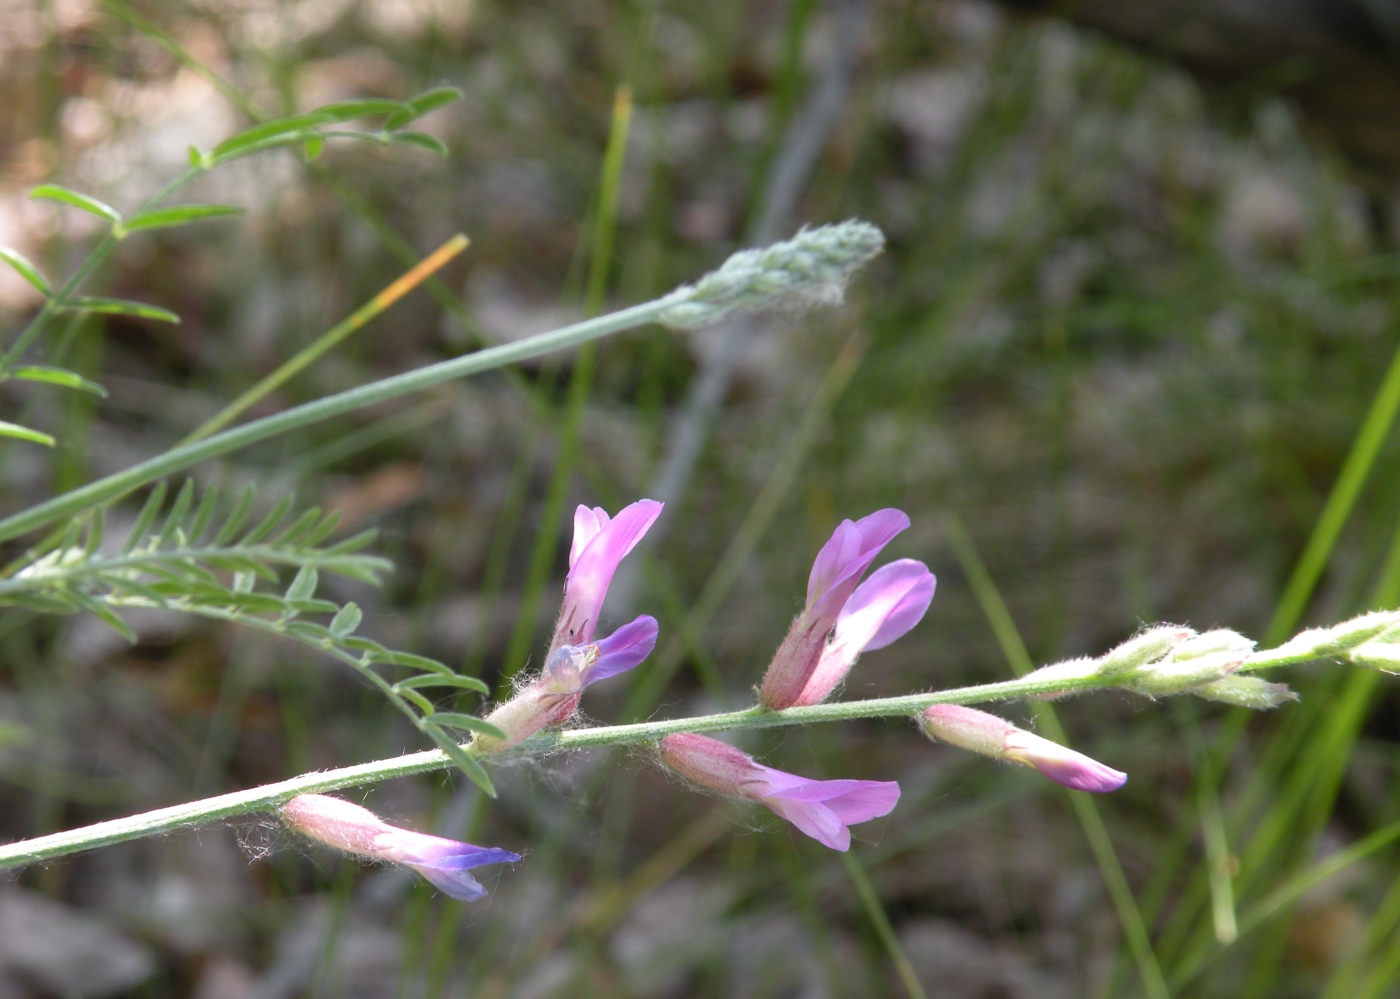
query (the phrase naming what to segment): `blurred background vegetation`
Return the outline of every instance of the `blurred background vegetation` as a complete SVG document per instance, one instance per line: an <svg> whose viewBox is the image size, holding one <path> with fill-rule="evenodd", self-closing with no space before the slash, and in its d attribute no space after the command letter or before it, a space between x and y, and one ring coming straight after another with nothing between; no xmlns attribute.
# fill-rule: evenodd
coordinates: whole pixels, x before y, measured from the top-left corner
<svg viewBox="0 0 1400 999"><path fill-rule="evenodd" d="M190 198L242 205L249 215L127 240L94 288L179 311L179 327L96 315L58 328L37 353L105 384L109 399L7 383L3 405L61 442L0 448L0 488L7 513L165 449L459 230L473 239L467 254L258 407L261 413L667 291L754 239L857 215L882 226L891 244L839 309L747 320L736 335L642 330L505 375L472 380L263 445L196 472L198 478L339 509L348 530L374 526L397 571L384 589L325 581L367 610L363 632L499 683L543 649L565 567L569 510L648 496L703 383L720 403L664 537L609 614L656 613L664 640L646 667L589 693L584 709L604 722L741 706L802 599L810 559L839 519L899 505L914 521L889 554L925 560L941 579L929 616L908 638L861 661L847 695L872 696L1006 678L1017 638L988 622L1000 600L1035 662L1100 652L1152 620L1226 627L1276 642L1298 627L1400 602L1400 450L1384 411L1361 433L1396 351L1399 205L1375 110L1314 94L1307 44L1277 53L1238 24L1241 59L1203 75L1198 30L1159 46L1080 5L1080 26L972 0L673 0L635 3L382 0L3 1L0 20L0 241L63 276L93 242L97 220L25 196L36 183L58 181L128 209L252 117L454 84L466 95L423 121L451 153L330 143L313 163L279 151L209 175ZM8 876L0 893L0 996L902 996L921 989L944 999L1105 996L1389 996L1400 984L1400 686L1321 665L1289 675L1303 702L1254 718L1213 705L1098 695L1057 704L1073 745L1133 775L1125 790L1085 806L1041 779L929 744L905 724L873 722L762 734L744 747L809 776L899 779L905 796L890 819L858 828L851 864L768 817L729 808L666 782L644 752L597 751L510 765L489 802L459 775L397 781L353 797L406 824L529 854L468 907L395 870L360 868L257 821L111 848ZM0 622L0 835L12 839L424 745L352 672L297 646L167 613L132 614L135 646L92 618L55 619L9 610ZM620 84L635 101L615 218L599 208L603 157ZM38 303L28 284L0 272L0 321L16 332ZM1320 29L1297 36L1358 72L1387 58L1349 54ZM1314 535L1317 574L1294 571Z"/></svg>

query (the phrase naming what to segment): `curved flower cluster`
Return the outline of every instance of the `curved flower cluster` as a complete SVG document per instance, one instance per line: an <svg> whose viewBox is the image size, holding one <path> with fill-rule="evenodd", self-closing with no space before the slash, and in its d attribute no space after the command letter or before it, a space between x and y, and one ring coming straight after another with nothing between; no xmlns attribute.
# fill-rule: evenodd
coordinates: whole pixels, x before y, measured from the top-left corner
<svg viewBox="0 0 1400 999"><path fill-rule="evenodd" d="M937 580L922 562L901 558L870 572L882 549L911 523L901 510L884 508L856 521L844 520L818 552L810 572L805 603L773 657L760 689L760 707L772 711L822 703L839 687L863 652L882 648L906 634L922 619L934 595ZM643 615L598 639L598 623L609 586L620 563L660 515L662 503L641 499L612 516L600 508L577 508L563 600L544 668L486 717L502 736L478 735L472 747L478 753L500 752L547 728L566 724L574 715L587 686L635 668L653 651L659 634L656 619ZM695 785L735 800L762 804L823 845L844 852L851 844L850 826L889 814L900 800L897 782L856 779L818 780L768 767L730 745L698 734L668 735L657 747L661 765ZM284 804L281 813L287 824L313 838L362 857L406 864L452 896L471 900L486 892L467 872L475 866L520 860L516 854L394 828L359 806L324 795L304 795ZM929 736L985 755L1033 766L1052 779L1079 790L1106 791L1119 788L1127 776L982 711L940 704L927 710L920 721ZM1247 679L1229 676L1241 660L1239 642L1177 629L1168 635L1145 635L1093 665L1151 686L1154 693L1185 683L1195 687ZM1254 692L1231 689L1220 696L1249 697ZM1141 669L1148 660L1155 662L1150 683Z"/></svg>

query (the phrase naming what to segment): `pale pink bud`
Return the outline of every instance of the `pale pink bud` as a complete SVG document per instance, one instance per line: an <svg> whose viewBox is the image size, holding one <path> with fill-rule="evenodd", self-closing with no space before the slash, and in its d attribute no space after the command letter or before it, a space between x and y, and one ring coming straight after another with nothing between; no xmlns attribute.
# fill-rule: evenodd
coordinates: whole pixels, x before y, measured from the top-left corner
<svg viewBox="0 0 1400 999"><path fill-rule="evenodd" d="M483 847L399 828L385 822L369 810L339 798L317 794L306 794L292 799L281 807L280 814L288 826L331 847L368 859L401 863L410 867L446 894L468 901L483 897L487 892L468 872L471 868L489 864L519 862L520 855L501 849Z"/></svg>
<svg viewBox="0 0 1400 999"><path fill-rule="evenodd" d="M993 758L1018 762L1035 768L1054 781L1078 790L1101 792L1116 790L1124 784L1128 775L1112 769L1082 754L1024 730L998 717L982 711L957 705L934 705L925 710L922 721L924 731L932 738Z"/></svg>
<svg viewBox="0 0 1400 999"><path fill-rule="evenodd" d="M661 761L671 770L699 785L729 797L761 803L825 846L842 852L850 848L850 826L890 813L899 799L898 783L848 779L817 781L764 766L732 746L697 734L679 734L663 738L660 748Z"/></svg>

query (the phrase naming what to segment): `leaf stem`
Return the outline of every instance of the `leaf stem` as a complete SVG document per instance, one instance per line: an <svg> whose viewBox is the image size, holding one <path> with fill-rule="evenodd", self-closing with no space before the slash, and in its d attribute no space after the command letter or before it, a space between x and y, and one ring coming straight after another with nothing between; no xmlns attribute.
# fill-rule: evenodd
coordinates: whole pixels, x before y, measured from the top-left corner
<svg viewBox="0 0 1400 999"><path fill-rule="evenodd" d="M75 489L0 521L0 540L9 540L198 463L305 426L441 384L640 326L654 319L672 304L663 298L515 342L492 347L367 384L230 429L190 445L179 447L82 487Z"/></svg>

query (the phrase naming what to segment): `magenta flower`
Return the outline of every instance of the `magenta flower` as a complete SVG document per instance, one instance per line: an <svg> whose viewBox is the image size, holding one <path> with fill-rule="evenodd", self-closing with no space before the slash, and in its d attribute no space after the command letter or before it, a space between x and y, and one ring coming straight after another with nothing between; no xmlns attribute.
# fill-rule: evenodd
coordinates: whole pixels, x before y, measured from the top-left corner
<svg viewBox="0 0 1400 999"><path fill-rule="evenodd" d="M858 521L843 521L817 555L809 579L806 606L794 621L768 669L760 693L760 703L773 710L781 710L796 704L818 666L829 634L837 622L838 616L875 558L893 537L909 526L908 516L896 509L882 509Z"/></svg>
<svg viewBox="0 0 1400 999"><path fill-rule="evenodd" d="M888 814L895 806L901 794L897 783L850 779L825 781L813 780L764 766L732 746L697 734L679 734L666 737L660 744L661 759L667 767L697 784L727 796L759 802L796 826L800 831L835 850L847 851L851 839L848 826Z"/></svg>
<svg viewBox="0 0 1400 999"><path fill-rule="evenodd" d="M1050 779L1073 789L1100 793L1118 790L1126 781L1128 776L1085 755L1026 731L998 717L982 711L957 705L934 705L925 710L922 721L924 730L930 737L977 753L1034 767Z"/></svg>
<svg viewBox="0 0 1400 999"><path fill-rule="evenodd" d="M794 704L809 705L823 702L844 679L862 652L883 648L904 635L920 621L930 605L936 586L936 578L923 563L903 558L883 566L857 587L840 612L832 639L823 649L816 667Z"/></svg>
<svg viewBox="0 0 1400 999"><path fill-rule="evenodd" d="M401 863L413 869L443 892L455 898L470 901L487 895L486 889L468 873L469 869L488 864L519 862L521 856L503 849L483 847L399 828L385 822L369 810L339 798L317 794L306 794L294 798L280 808L281 817L290 827L329 846L368 859Z"/></svg>
<svg viewBox="0 0 1400 999"><path fill-rule="evenodd" d="M620 562L635 546L661 513L664 504L644 498L626 507L612 518L600 507L591 508L580 505L575 511L574 534L569 559L570 569L566 579L564 600L550 648L552 652L565 646L587 646L592 640L609 585Z"/></svg>
<svg viewBox="0 0 1400 999"><path fill-rule="evenodd" d="M576 711L583 691L591 684L634 668L650 655L658 638L658 623L652 616L642 615L598 642L585 645L566 645L552 651L539 678L519 689L516 695L489 714L486 719L507 735L505 740L479 735L475 743L484 751L495 752L515 745L544 728L565 723Z"/></svg>

